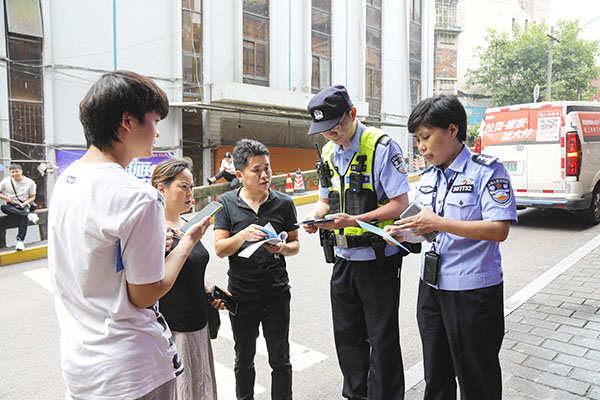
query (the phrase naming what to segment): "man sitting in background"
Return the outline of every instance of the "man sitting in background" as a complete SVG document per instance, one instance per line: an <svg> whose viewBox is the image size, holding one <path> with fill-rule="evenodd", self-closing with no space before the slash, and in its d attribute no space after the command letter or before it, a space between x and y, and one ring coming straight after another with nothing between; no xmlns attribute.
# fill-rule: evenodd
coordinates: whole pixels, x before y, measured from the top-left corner
<svg viewBox="0 0 600 400"><path fill-rule="evenodd" d="M34 201L36 197L36 183L31 179L23 175L22 165L18 164L11 164L9 167L10 176L3 179L0 183L0 199L6 200L7 204L0 206L0 208L6 215L14 215L18 220L18 233L16 239L17 240L15 248L18 252L24 250L24 242L27 231L28 220L34 223L38 223L39 217L34 212L36 208Z"/></svg>
<svg viewBox="0 0 600 400"><path fill-rule="evenodd" d="M236 169L233 162L233 158L231 152L226 152L220 166L220 172L213 177L207 179L209 185L215 183L221 178L225 178L225 180L229 182L231 188L235 188L239 183L239 181L235 173Z"/></svg>

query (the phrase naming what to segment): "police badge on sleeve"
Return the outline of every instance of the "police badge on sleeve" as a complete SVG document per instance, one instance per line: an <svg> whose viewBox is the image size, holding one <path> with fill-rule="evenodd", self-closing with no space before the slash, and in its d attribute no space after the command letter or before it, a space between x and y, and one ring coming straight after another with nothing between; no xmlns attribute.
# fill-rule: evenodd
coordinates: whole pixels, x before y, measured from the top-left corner
<svg viewBox="0 0 600 400"><path fill-rule="evenodd" d="M391 163L397 171L403 174L407 174L408 172L401 153L397 153L397 154L393 156L390 160Z"/></svg>
<svg viewBox="0 0 600 400"><path fill-rule="evenodd" d="M494 178L487 183L486 187L492 199L497 203L502 205L508 203L511 197L510 183L509 179L505 178Z"/></svg>

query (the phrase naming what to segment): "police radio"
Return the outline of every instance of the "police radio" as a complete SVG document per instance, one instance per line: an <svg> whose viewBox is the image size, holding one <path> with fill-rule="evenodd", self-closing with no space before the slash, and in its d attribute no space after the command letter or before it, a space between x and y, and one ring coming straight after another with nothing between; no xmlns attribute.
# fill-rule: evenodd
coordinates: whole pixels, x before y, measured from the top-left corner
<svg viewBox="0 0 600 400"><path fill-rule="evenodd" d="M328 188L332 186L331 177L333 176L333 172L330 169L328 164L322 159L320 150L318 144L315 144L317 151L319 157L316 163L316 170L318 174L320 185L324 188Z"/></svg>

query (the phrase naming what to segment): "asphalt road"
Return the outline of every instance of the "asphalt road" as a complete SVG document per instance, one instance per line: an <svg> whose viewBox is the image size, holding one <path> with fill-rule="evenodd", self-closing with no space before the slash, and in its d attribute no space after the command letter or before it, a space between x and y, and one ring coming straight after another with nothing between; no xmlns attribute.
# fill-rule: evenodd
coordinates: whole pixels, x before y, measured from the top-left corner
<svg viewBox="0 0 600 400"><path fill-rule="evenodd" d="M58 330L51 294L38 282L45 272L46 260L0 267L0 321L0 399L38 400L43 399L63 399L65 391L60 372L58 350ZM325 264L316 235L307 235L300 232L301 254L287 259L292 289L291 335L294 370L294 397L298 399L341 399L341 379L334 347L330 313L329 290L330 265ZM512 226L508 240L501 245L505 275L505 298L509 297L600 233L600 226L588 227L571 214L553 210L525 210L519 212L519 224ZM400 319L401 323L401 341L405 366L407 370L421 360L421 349L415 318L415 307L420 257L411 255L405 259L403 264ZM226 316L222 315L225 322L219 338L213 342L221 399L229 399L232 391L233 345L228 335ZM257 400L269 399L270 373L267 358L260 351L256 358L257 376ZM212 255L206 277L218 285L226 286L227 261ZM208 249L212 248L213 236L211 230L202 240ZM298 206L299 219L308 213L312 205Z"/></svg>

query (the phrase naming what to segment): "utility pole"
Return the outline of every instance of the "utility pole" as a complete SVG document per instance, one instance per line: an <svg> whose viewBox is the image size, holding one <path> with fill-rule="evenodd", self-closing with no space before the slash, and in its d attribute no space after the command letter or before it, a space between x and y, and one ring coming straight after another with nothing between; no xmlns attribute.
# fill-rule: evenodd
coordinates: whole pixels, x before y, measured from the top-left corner
<svg viewBox="0 0 600 400"><path fill-rule="evenodd" d="M548 63L547 74L547 78L546 97L546 101L550 102L551 96L551 89L552 67L552 59L553 53L554 41L559 42L561 41L553 36L554 32L554 29L552 25L549 35L548 33L549 43Z"/></svg>

